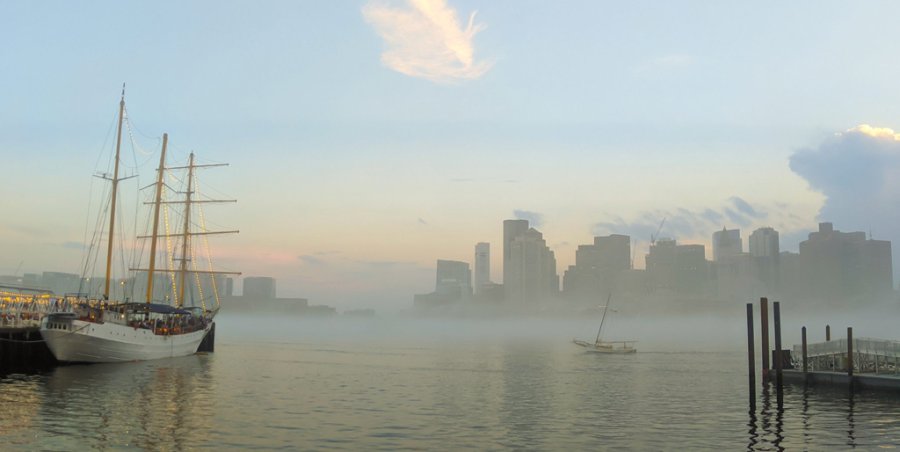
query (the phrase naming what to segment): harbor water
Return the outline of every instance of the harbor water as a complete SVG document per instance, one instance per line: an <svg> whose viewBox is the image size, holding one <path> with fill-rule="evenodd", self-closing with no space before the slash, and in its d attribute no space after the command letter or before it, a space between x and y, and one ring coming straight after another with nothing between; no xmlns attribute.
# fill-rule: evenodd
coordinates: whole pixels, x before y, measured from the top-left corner
<svg viewBox="0 0 900 452"><path fill-rule="evenodd" d="M776 409L774 396L761 391L755 410L749 410L745 352L739 320L710 333L718 340L669 340L623 326L612 333L637 332L649 340L637 342L638 353L630 355L590 354L570 342L574 336L590 337L592 326L582 320L528 321L325 319L258 318L222 315L218 320L216 352L166 360L117 364L60 366L43 372L7 374L0 381L0 450L73 450L96 449L169 450L405 450L815 450L876 449L900 447L900 396L882 393L787 386L782 410Z"/></svg>

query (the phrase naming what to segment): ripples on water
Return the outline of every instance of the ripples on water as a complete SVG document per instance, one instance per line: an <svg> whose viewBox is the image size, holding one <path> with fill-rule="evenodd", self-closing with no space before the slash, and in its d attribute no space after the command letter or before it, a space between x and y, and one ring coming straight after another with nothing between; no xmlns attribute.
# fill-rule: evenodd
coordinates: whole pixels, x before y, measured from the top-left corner
<svg viewBox="0 0 900 452"><path fill-rule="evenodd" d="M631 356L588 355L561 337L500 334L445 335L436 324L414 334L375 333L363 322L349 329L304 325L283 320L274 329L257 329L222 319L215 354L139 363L63 366L38 375L6 375L0 383L0 449L61 450L124 448L157 450L226 449L399 449L680 450L876 449L900 445L900 397L874 393L786 387L783 411L776 410L773 396L762 393L755 412L748 412L745 357L740 350L710 352L653 352L653 343Z"/></svg>

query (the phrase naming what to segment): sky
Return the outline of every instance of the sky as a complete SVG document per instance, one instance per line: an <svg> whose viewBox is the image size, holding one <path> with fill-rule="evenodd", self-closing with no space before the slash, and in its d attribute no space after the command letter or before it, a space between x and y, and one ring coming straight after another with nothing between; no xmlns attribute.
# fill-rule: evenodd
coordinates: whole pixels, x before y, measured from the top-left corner
<svg viewBox="0 0 900 452"><path fill-rule="evenodd" d="M221 268L277 278L279 296L301 297L343 309L370 307L400 310L411 305L413 294L433 291L436 259L472 261L476 242L492 243L492 279L501 281L502 220L529 218L556 253L560 275L574 261L575 249L598 234L631 233L639 268L650 237L665 217L661 235L708 246L713 230L740 227L744 241L756 227L771 226L781 231L782 249L792 251L823 220L843 231L864 230L875 238L900 241L900 91L900 61L892 56L893 43L900 42L898 2L662 2L421 0L309 2L192 1L81 2L12 0L0 3L0 155L4 182L0 191L0 274L48 271L77 272L92 223L87 212L99 181L91 175L106 170L122 83L127 85L129 171L152 166L162 133L169 133L171 161L184 161L192 150L202 162L228 162L231 166L202 174L203 181L238 204L207 209L206 216L239 236L210 239L215 261ZM133 184L148 185L152 169Z"/></svg>

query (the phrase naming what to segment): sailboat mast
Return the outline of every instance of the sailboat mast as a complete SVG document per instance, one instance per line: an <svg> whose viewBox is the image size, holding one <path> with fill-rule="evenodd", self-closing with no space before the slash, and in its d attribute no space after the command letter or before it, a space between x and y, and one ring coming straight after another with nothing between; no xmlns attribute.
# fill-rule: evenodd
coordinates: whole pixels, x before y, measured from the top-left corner
<svg viewBox="0 0 900 452"><path fill-rule="evenodd" d="M610 293L607 300L601 320L600 327L599 325L597 336L595 340L595 344L600 342L600 338L602 330L603 322L604 324L606 314L609 307L609 303L611 299L611 293Z"/></svg>
<svg viewBox="0 0 900 452"><path fill-rule="evenodd" d="M179 307L184 305L185 284L185 278L187 271L187 265L190 235L189 229L190 223L190 218L191 198L193 187L194 152L192 152L189 157L188 174L186 199L185 203L184 222L181 260L180 283L180 293L178 303Z"/></svg>
<svg viewBox="0 0 900 452"><path fill-rule="evenodd" d="M104 299L108 301L110 293L110 285L112 258L112 253L114 237L114 232L117 192L120 151L125 102L124 101L124 86L123 84L118 120L118 125L116 147L112 185L110 215L110 220L105 278Z"/></svg>
<svg viewBox="0 0 900 452"><path fill-rule="evenodd" d="M162 189L163 185L164 177L163 178L168 135L164 132L163 137L161 156L159 165L154 210L154 217L151 241L151 247L149 260L146 302L151 303L153 291L153 281L155 266L155 262L158 233L159 219Z"/></svg>

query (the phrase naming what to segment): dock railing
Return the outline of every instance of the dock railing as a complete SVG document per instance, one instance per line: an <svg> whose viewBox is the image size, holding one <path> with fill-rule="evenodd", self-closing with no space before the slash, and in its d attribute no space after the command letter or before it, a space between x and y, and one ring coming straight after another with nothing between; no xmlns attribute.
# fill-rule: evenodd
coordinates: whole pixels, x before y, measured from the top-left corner
<svg viewBox="0 0 900 452"><path fill-rule="evenodd" d="M853 338L851 362L856 373L892 374L898 374L900 370L900 341L866 338ZM809 371L823 371L844 372L848 371L848 348L846 339L836 339L830 341L807 344L807 365ZM792 355L797 368L802 368L802 345L794 345Z"/></svg>
<svg viewBox="0 0 900 452"><path fill-rule="evenodd" d="M71 312L73 303L70 297L47 294L27 294L5 291L0 291L0 329L11 330L33 328L39 327L42 318L48 314L59 312Z"/></svg>

